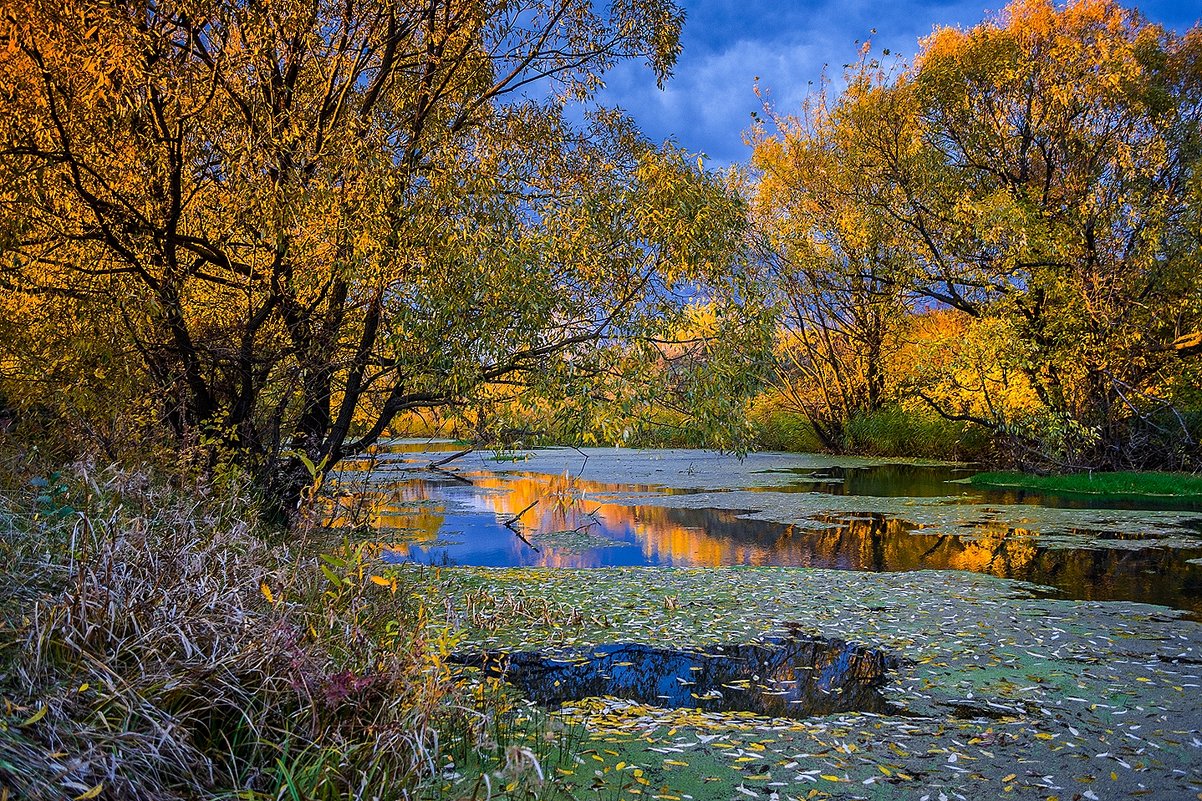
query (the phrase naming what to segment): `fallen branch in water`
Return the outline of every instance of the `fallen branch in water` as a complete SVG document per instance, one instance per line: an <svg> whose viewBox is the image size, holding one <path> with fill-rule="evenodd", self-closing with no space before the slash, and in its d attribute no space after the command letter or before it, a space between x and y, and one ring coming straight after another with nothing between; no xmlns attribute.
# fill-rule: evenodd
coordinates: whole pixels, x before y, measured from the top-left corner
<svg viewBox="0 0 1202 801"><path fill-rule="evenodd" d="M524 514L538 504L539 500L537 499L533 501L519 512L511 517L504 523L507 527L514 523L518 522Z"/></svg>
<svg viewBox="0 0 1202 801"><path fill-rule="evenodd" d="M436 461L432 461L427 465L427 469L437 469L447 464L473 452L474 447L469 447L465 449L452 454L442 459Z"/></svg>
<svg viewBox="0 0 1202 801"><path fill-rule="evenodd" d="M465 484L474 486L474 482L456 472L437 467L428 467L427 470L434 472L440 475Z"/></svg>
<svg viewBox="0 0 1202 801"><path fill-rule="evenodd" d="M516 526L522 516L528 511L538 504L538 498L516 514L504 522L503 525L514 533L520 539L532 549L536 552L540 552L540 549L531 542Z"/></svg>

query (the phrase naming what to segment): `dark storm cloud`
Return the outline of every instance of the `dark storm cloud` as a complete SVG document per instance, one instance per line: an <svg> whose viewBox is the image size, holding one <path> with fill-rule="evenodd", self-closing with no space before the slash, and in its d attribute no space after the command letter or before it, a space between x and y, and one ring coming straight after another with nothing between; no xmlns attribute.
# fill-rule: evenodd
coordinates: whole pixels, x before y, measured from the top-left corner
<svg viewBox="0 0 1202 801"><path fill-rule="evenodd" d="M1002 4L983 7L980 0L923 3L852 0L848 2L771 2L767 0L684 0L687 15L682 54L673 77L661 92L642 65L625 64L606 75L607 88L598 100L627 109L654 140L673 138L686 148L707 154L718 165L744 160L748 154L741 138L762 102L753 93L756 77L775 108L785 112L795 110L808 92L826 75L837 83L847 62L855 60L859 43L871 38L874 51L913 56L919 39L941 25L971 27ZM1202 14L1199 4L1163 1L1139 6L1149 19L1183 32Z"/></svg>

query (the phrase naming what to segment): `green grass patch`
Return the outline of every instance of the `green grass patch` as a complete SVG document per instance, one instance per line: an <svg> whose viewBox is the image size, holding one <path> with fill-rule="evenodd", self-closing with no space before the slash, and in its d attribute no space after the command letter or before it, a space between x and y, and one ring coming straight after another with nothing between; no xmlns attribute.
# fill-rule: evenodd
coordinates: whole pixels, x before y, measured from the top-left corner
<svg viewBox="0 0 1202 801"><path fill-rule="evenodd" d="M1100 495L1118 497L1153 497L1202 498L1202 476L1169 472L1098 472L1043 476L1018 472L987 472L973 475L968 481L974 486L998 488L1015 488L1052 493Z"/></svg>
<svg viewBox="0 0 1202 801"><path fill-rule="evenodd" d="M911 457L970 461L981 458L987 451L989 444L988 434L977 427L959 422L946 420L926 410L917 410L894 406L868 414L857 416L847 422L844 433L845 447L848 452L869 455Z"/></svg>
<svg viewBox="0 0 1202 801"><path fill-rule="evenodd" d="M825 449L811 422L802 415L787 409L767 403L758 406L751 411L750 419L754 428L757 446L767 450L800 452L819 452Z"/></svg>
<svg viewBox="0 0 1202 801"><path fill-rule="evenodd" d="M926 410L893 406L868 414L859 415L845 422L840 444L834 449L846 453L876 456L925 458L945 460L970 461L983 458L990 446L989 434L978 427L944 419ZM828 450L816 433L813 424L803 415L787 407L779 400L769 396L756 403L749 413L757 445L761 449L800 452L819 452Z"/></svg>

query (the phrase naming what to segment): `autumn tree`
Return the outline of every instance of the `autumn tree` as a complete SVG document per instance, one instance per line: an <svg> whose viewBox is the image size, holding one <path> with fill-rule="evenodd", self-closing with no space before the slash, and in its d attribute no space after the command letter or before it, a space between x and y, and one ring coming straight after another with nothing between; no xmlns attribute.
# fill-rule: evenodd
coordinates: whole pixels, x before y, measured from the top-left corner
<svg viewBox="0 0 1202 801"><path fill-rule="evenodd" d="M899 399L895 366L913 297L908 285L913 259L906 239L897 235L892 219L864 199L878 190L870 184L871 175L855 167L863 158L845 115L852 105L846 98L878 87L885 77L875 62L863 57L849 77L851 83L839 108L831 110L824 91L809 97L798 115L780 115L769 104L749 134L754 150L751 162L754 178L751 207L763 259L769 265L772 285L783 315L774 386L810 422L819 441L830 450L844 447L844 427L854 418L876 412Z"/></svg>
<svg viewBox="0 0 1202 801"><path fill-rule="evenodd" d="M944 414L981 423L1005 437L1022 461L1044 466L1113 468L1187 464L1198 457L1195 433L1175 403L1189 377L1188 335L1199 328L1198 164L1202 148L1202 29L1177 36L1109 0L1078 0L1060 8L1047 0L1017 0L996 17L968 30L941 28L925 40L913 67L876 87L856 83L836 102L832 119L857 156L839 165L852 173L856 207L873 210L904 241L913 261L909 287L928 309L950 308L969 318L986 339L971 349L996 361L976 367L978 394L1006 375L1034 394L1036 405L1017 409L983 396L963 403L914 388ZM896 273L890 268L875 274L887 280Z"/></svg>
<svg viewBox="0 0 1202 801"><path fill-rule="evenodd" d="M65 4L33 0L7 6L0 25L5 83L0 96L1 275L7 290L31 305L45 298L114 322L123 358L134 359L178 440L204 443L212 460L229 459L252 468L287 509L311 473L371 447L402 412L466 402L489 386L533 386L566 395L615 374L617 343L653 342L700 295L740 318L753 294L728 280L739 254L743 216L736 199L677 149L652 147L620 114L599 111L581 128L565 121L564 106L595 91L603 71L621 59L644 58L658 80L666 79L676 56L682 13L666 0L623 0L596 10L588 0L370 0L366 2L189 0Z"/></svg>

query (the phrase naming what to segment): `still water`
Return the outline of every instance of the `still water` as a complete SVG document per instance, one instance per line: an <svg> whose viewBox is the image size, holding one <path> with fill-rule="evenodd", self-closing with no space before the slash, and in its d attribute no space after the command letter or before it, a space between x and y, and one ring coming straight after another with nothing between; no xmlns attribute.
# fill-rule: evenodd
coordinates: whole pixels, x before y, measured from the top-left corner
<svg viewBox="0 0 1202 801"><path fill-rule="evenodd" d="M768 638L755 643L723 645L694 650L668 649L635 643L615 643L596 646L576 654L551 656L537 652L488 652L452 657L454 662L480 668L492 676L503 676L529 699L551 707L582 698L608 696L661 707L683 707L717 711L740 710L773 717L803 718L854 710L881 714L894 711L880 692L888 669L896 666L896 660L885 652L837 639L815 638L794 633L787 637Z"/></svg>
<svg viewBox="0 0 1202 801"><path fill-rule="evenodd" d="M653 484L591 481L574 475L512 470L480 470L478 464L454 473L415 469L343 474L342 522L367 524L377 531L387 559L427 564L552 567L781 565L886 572L934 569L971 571L1053 587L1059 597L1094 600L1130 600L1170 606L1202 618L1202 563L1202 538L1195 530L1176 537L1178 548L1161 545L1154 536L1134 531L1069 532L1092 541L1091 547L1064 547L1023 526L1023 509L1032 505L1076 509L1132 508L1140 502L1047 496L1017 492L982 492L955 481L973 473L962 467L894 464L795 470L791 476L774 469L771 484L740 488L785 493L820 493L848 499L847 512L827 512L793 524L748 518L749 509L672 507L651 504L656 496L695 493L694 489ZM907 517L904 506L891 514L858 512L855 498L946 498L946 503L987 503L1004 513L963 533L928 533ZM1172 506L1164 501L1150 503L1148 509Z"/></svg>

